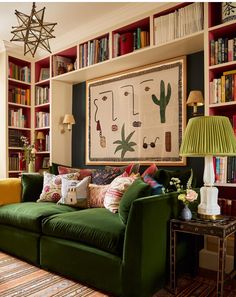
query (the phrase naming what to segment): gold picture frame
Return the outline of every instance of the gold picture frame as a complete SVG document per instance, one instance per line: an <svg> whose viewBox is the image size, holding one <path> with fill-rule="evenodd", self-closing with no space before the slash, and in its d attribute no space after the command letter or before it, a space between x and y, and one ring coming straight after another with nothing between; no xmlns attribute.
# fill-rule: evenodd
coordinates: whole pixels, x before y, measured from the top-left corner
<svg viewBox="0 0 236 297"><path fill-rule="evenodd" d="M179 150L186 124L186 56L182 56L177 58L133 69L123 72L87 81L86 88L86 165L103 165L135 163L146 164L155 163L161 166L186 166L186 158L179 156Z"/></svg>

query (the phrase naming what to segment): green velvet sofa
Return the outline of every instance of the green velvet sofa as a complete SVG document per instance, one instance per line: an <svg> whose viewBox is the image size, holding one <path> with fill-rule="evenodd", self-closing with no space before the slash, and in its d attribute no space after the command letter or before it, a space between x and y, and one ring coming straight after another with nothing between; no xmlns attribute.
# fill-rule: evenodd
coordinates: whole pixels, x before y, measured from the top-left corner
<svg viewBox="0 0 236 297"><path fill-rule="evenodd" d="M123 224L118 215L104 208L85 209L79 210L69 206L55 204L48 202L39 203L33 202L36 197L30 197L29 191L23 202L4 205L0 207L0 249L36 265L76 280L115 296L132 297L148 297L165 285L169 277L169 220L179 215L179 204L176 192L160 195L139 198L133 201L129 213L127 224Z"/></svg>

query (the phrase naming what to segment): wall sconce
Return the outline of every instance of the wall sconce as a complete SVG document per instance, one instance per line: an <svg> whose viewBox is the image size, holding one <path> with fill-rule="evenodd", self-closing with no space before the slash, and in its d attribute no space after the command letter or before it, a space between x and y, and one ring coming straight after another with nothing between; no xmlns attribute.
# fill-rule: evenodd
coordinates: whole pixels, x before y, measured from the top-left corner
<svg viewBox="0 0 236 297"><path fill-rule="evenodd" d="M67 129L70 131L71 131L73 123L74 124L75 124L75 120L73 115L71 114L65 114L63 121L63 125L67 125ZM62 128L61 133L64 133L65 131L63 126L63 130Z"/></svg>
<svg viewBox="0 0 236 297"><path fill-rule="evenodd" d="M190 92L186 104L190 106L193 106L193 115L196 115L197 113L197 107L200 106L204 105L204 102L202 92L197 90L194 90Z"/></svg>
<svg viewBox="0 0 236 297"><path fill-rule="evenodd" d="M37 134L37 135L36 139L39 140L40 144L39 147L39 151L42 151L43 150L43 146L42 143L45 138L45 136L43 132L39 131Z"/></svg>

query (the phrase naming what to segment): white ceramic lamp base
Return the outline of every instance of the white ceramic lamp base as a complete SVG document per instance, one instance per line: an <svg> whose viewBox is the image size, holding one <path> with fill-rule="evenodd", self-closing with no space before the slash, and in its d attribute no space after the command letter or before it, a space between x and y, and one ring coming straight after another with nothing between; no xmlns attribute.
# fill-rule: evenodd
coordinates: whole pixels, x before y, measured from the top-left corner
<svg viewBox="0 0 236 297"><path fill-rule="evenodd" d="M204 186L200 188L200 193L201 201L198 207L198 213L201 218L208 219L216 219L220 214L220 208L218 204L218 190L217 188L213 186L215 178L214 171L213 162L213 160L212 156L206 156L205 159L205 164L203 180L204 180Z"/></svg>

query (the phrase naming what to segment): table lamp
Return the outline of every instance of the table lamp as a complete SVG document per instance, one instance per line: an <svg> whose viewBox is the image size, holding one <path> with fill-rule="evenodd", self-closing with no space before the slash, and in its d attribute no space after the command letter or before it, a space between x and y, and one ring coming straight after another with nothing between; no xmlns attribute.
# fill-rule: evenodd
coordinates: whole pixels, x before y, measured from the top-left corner
<svg viewBox="0 0 236 297"><path fill-rule="evenodd" d="M220 208L218 204L218 189L214 186L215 178L213 160L213 156L236 156L236 141L231 124L228 118L223 116L201 116L199 117L191 118L188 123L186 128L180 150L180 155L188 157L205 157L205 163L203 179L204 185L200 190L201 201L198 207L198 216L204 219L216 219L220 214Z"/></svg>
<svg viewBox="0 0 236 297"><path fill-rule="evenodd" d="M42 151L43 149L42 142L45 138L44 133L40 131L37 133L37 141L38 139L40 143L39 150Z"/></svg>

